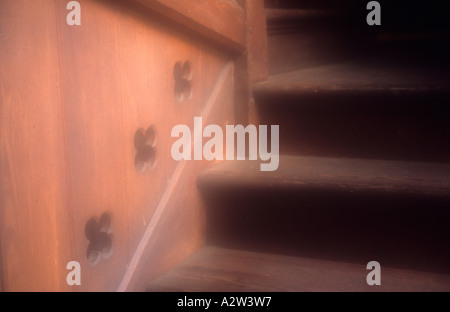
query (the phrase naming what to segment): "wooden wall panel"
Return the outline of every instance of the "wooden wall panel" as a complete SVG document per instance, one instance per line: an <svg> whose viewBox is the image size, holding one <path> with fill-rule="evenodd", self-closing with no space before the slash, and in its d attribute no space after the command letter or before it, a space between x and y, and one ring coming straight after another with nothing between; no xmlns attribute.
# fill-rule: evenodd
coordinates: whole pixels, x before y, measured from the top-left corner
<svg viewBox="0 0 450 312"><path fill-rule="evenodd" d="M0 227L3 268L2 274L5 290L116 290L123 277L159 202L178 164L170 157L172 127L178 124L192 125L193 117L202 113L220 74L228 60L228 56L178 31L119 1L80 1L82 9L82 25L69 27L65 22L67 13L64 0L35 2L10 0L0 2L0 24L1 58L0 148L1 158L1 214ZM179 231L174 232L167 226L161 230L158 242L170 242L171 252L178 254L167 261L167 253L152 248L152 272L158 272L196 249L202 242L202 207L194 186L196 166L184 177L190 191L170 200L177 208L165 222L180 224ZM86 252L89 242L85 234L86 222L93 217L99 217L105 212L111 213L114 255L94 266L87 263ZM135 158L134 135L139 128L147 128L152 125L157 131L157 167L141 174L136 171L134 163ZM191 61L193 98L180 102L175 98L173 68L177 61ZM73 260L81 262L82 287L67 287L66 282L66 263ZM232 107L232 87L228 87L221 107Z"/></svg>
<svg viewBox="0 0 450 312"><path fill-rule="evenodd" d="M240 3L245 9L246 26L246 52L237 58L236 86L235 95L236 93L235 101L236 115L239 122L245 124L259 124L259 119L255 105L253 100L252 87L254 83L267 79L268 75L267 33L266 32L266 17L265 13L264 2L260 0L241 0Z"/></svg>
<svg viewBox="0 0 450 312"><path fill-rule="evenodd" d="M84 226L90 217L99 216L105 211L110 211L114 219L115 257L95 267L88 266L85 281L89 289L116 288L146 226L150 222L154 209L166 187L176 164L171 158L170 132L174 125L192 123L194 113L200 110L215 78L224 63L223 56L212 54L205 46L150 20L145 16L120 4L111 7L107 2L86 2L81 2L85 12L83 26L76 31L66 28L62 35L62 41L69 43L62 46L64 58L63 65L65 73L64 92L67 96L64 101L66 112L69 146L74 149L68 152L70 172L71 208L74 212L76 237L83 236ZM136 172L134 165L136 151L133 144L134 134L138 128L147 128L154 125L157 135L157 168L142 174ZM190 61L192 68L192 84L193 94L191 99L180 103L175 99L173 69L177 61ZM83 258L87 240L76 241L77 258Z"/></svg>
<svg viewBox="0 0 450 312"><path fill-rule="evenodd" d="M136 252L142 253L132 262L132 266L119 287L118 291L143 291L149 281L163 273L181 261L190 254L194 242L193 238L198 237L198 247L203 241L203 236L205 217L204 206L197 188L196 177L198 173L215 163L204 161L183 161L178 163L173 177L174 183L166 190L167 200L160 203L157 213L158 222L149 226ZM215 82L212 92L201 112L195 115L203 118L203 126L214 124L218 125L223 129L229 124L235 124L234 108L232 104L234 91L234 64L230 62L224 66ZM223 143L225 147L225 135Z"/></svg>
<svg viewBox="0 0 450 312"><path fill-rule="evenodd" d="M268 65L267 36L266 34L267 30L265 9L263 1L246 0L245 5L246 13L246 17L248 28L246 29L247 35L247 53L249 66L248 73L248 78L252 86L255 82L258 82L266 80L268 76Z"/></svg>
<svg viewBox="0 0 450 312"><path fill-rule="evenodd" d="M4 290L12 291L21 290L64 290L66 265L70 256L73 242L69 228L70 214L66 208L67 202L64 113L60 104L60 87L59 80L61 73L58 64L59 52L55 43L57 25L54 1L31 2L24 0L0 2L0 172L0 232L2 252L2 266L1 277L3 281Z"/></svg>
<svg viewBox="0 0 450 312"><path fill-rule="evenodd" d="M245 12L240 4L232 0L191 0L187 1L181 0L132 0L141 4L157 13L159 15L167 18L182 26L187 30L193 31L207 39L217 43L230 50L236 52L241 53L245 51L246 43L246 21Z"/></svg>

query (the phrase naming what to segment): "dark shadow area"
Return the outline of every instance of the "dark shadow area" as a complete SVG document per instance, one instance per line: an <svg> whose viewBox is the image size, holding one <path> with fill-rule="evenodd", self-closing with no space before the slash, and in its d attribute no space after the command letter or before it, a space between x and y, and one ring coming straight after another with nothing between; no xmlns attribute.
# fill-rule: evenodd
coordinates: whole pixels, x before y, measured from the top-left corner
<svg viewBox="0 0 450 312"><path fill-rule="evenodd" d="M448 163L450 159L450 116L449 112L450 88L437 90L429 89L410 91L406 90L363 90L323 91L299 94L277 94L273 92L256 95L262 124L273 124L280 125L280 153L285 154L295 154L313 156L342 157L355 158L434 162Z"/></svg>
<svg viewBox="0 0 450 312"><path fill-rule="evenodd" d="M277 72L288 71L291 62L291 70L348 60L353 60L359 57L381 57L389 56L401 60L405 58L415 61L421 59L440 65L450 62L447 57L450 50L450 20L447 16L448 6L447 1L402 0L378 1L381 6L381 25L369 26L366 20L370 11L365 8L370 1L353 0L335 1L305 1L283 0L265 0L268 11L269 55L271 72ZM271 13L272 9L284 9L293 13ZM295 34L286 39L286 30ZM303 10L302 14L293 14L299 10ZM279 58L284 54L288 59ZM291 53L283 53L289 48Z"/></svg>
<svg viewBox="0 0 450 312"><path fill-rule="evenodd" d="M450 230L448 222L450 216L449 199L412 196L403 196L363 193L352 193L312 191L302 192L286 189L282 191L247 189L237 187L220 191L208 190L204 191L208 207L208 243L223 247L355 263L364 265L371 261L379 261L383 266L430 272L450 273L450 248L448 243L450 239Z"/></svg>

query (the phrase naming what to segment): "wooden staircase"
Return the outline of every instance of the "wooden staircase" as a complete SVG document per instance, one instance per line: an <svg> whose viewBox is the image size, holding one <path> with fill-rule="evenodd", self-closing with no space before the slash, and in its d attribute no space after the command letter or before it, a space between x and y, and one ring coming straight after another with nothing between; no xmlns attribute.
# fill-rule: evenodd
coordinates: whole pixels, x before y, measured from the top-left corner
<svg viewBox="0 0 450 312"><path fill-rule="evenodd" d="M450 77L447 64L425 48L430 45L442 52L440 33L425 38L417 33L393 32L395 25L381 31L354 26L365 11L324 10L325 5L296 5L292 2L267 1L270 79L254 85L253 93L261 125L280 125L280 166L276 172L261 172L256 161L226 161L198 175L197 184L207 206L207 245L175 268L151 282L147 291L450 291L450 140L450 116L447 112L450 98ZM371 260L381 263L381 286L367 286L366 277L369 272L366 267Z"/></svg>

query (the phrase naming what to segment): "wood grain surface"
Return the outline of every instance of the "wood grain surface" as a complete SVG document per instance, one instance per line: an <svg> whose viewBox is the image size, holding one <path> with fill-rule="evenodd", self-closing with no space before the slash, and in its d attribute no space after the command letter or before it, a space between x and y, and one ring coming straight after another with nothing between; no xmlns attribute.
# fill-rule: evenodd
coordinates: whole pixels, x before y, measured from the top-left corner
<svg viewBox="0 0 450 312"><path fill-rule="evenodd" d="M246 20L245 13L242 7L234 1L226 0L205 1L201 0L180 1L174 0L133 0L158 13L158 15L163 16L194 32L214 41L231 50L242 53L245 49L247 45L246 40ZM254 2L260 3L259 0Z"/></svg>
<svg viewBox="0 0 450 312"><path fill-rule="evenodd" d="M301 258L212 247L205 247L174 269L152 282L147 290L151 292L165 291L170 292L301 292L360 292L395 291L399 292L450 291L450 276L390 268L382 268L382 286L369 287L366 282L366 277L369 272L366 268L366 264L359 265L352 263L328 261L305 258Z"/></svg>
<svg viewBox="0 0 450 312"><path fill-rule="evenodd" d="M66 22L67 11L65 2L55 1L32 2L22 0L0 2L0 74L0 173L1 197L0 222L2 291L112 291L117 290L154 215L156 209L171 182L178 163L171 158L171 128L181 123L192 127L194 116L201 116L227 63L230 70L212 105L218 107L210 119L219 125L233 122L234 59L228 52L245 45L243 9L233 1L193 1L190 9L184 1L140 1L160 15L167 15L169 19L153 19L150 13L124 1L81 0L82 25L70 27ZM152 238L150 266L141 278L145 281L172 266L196 250L203 240L202 205L195 187L195 177L199 164L192 162L170 199L170 210L161 217L162 227L158 223L157 236ZM86 254L89 242L85 234L86 223L92 218L97 218L106 212L112 217L113 255L94 266L88 263ZM140 173L135 166L136 150L133 139L137 130L152 127L156 133L156 167ZM192 94L181 101L175 95L174 67L177 62L189 63ZM82 269L82 286L70 288L66 283L68 261L79 261ZM223 46L228 45L229 49L218 49L214 42L201 39L206 34L217 37ZM195 36L173 21L182 15L181 23L202 36Z"/></svg>
<svg viewBox="0 0 450 312"><path fill-rule="evenodd" d="M381 194L391 193L408 195L441 196L449 197L450 193L450 165L437 163L407 162L335 158L291 156L281 156L279 170L272 172L260 172L260 161L243 161L235 162L227 161L201 173L198 182L200 188L218 188L226 186L240 187L244 186L277 189L332 190L347 192L371 192Z"/></svg>

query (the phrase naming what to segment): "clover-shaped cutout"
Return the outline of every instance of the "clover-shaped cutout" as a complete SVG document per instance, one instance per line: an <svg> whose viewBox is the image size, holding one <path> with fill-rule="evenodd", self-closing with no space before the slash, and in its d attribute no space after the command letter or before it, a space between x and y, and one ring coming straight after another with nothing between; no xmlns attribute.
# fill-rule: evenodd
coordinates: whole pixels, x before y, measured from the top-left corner
<svg viewBox="0 0 450 312"><path fill-rule="evenodd" d="M175 90L175 98L180 102L185 100L189 100L192 96L192 89L191 82L192 78L191 67L191 62L187 61L183 63L181 62L176 63L174 68Z"/></svg>
<svg viewBox="0 0 450 312"><path fill-rule="evenodd" d="M149 169L153 169L156 165L156 133L153 127L151 127L146 130L142 129L138 129L135 135L134 140L134 145L136 150L135 163L135 167L138 172L142 173Z"/></svg>
<svg viewBox="0 0 450 312"><path fill-rule="evenodd" d="M109 259L112 255L113 251L112 240L113 242L112 231L112 222L111 217L108 213L104 213L99 219L95 217L90 219L87 223L85 229L85 233L89 243L86 256L88 261L91 265L95 265L99 263L102 259Z"/></svg>

